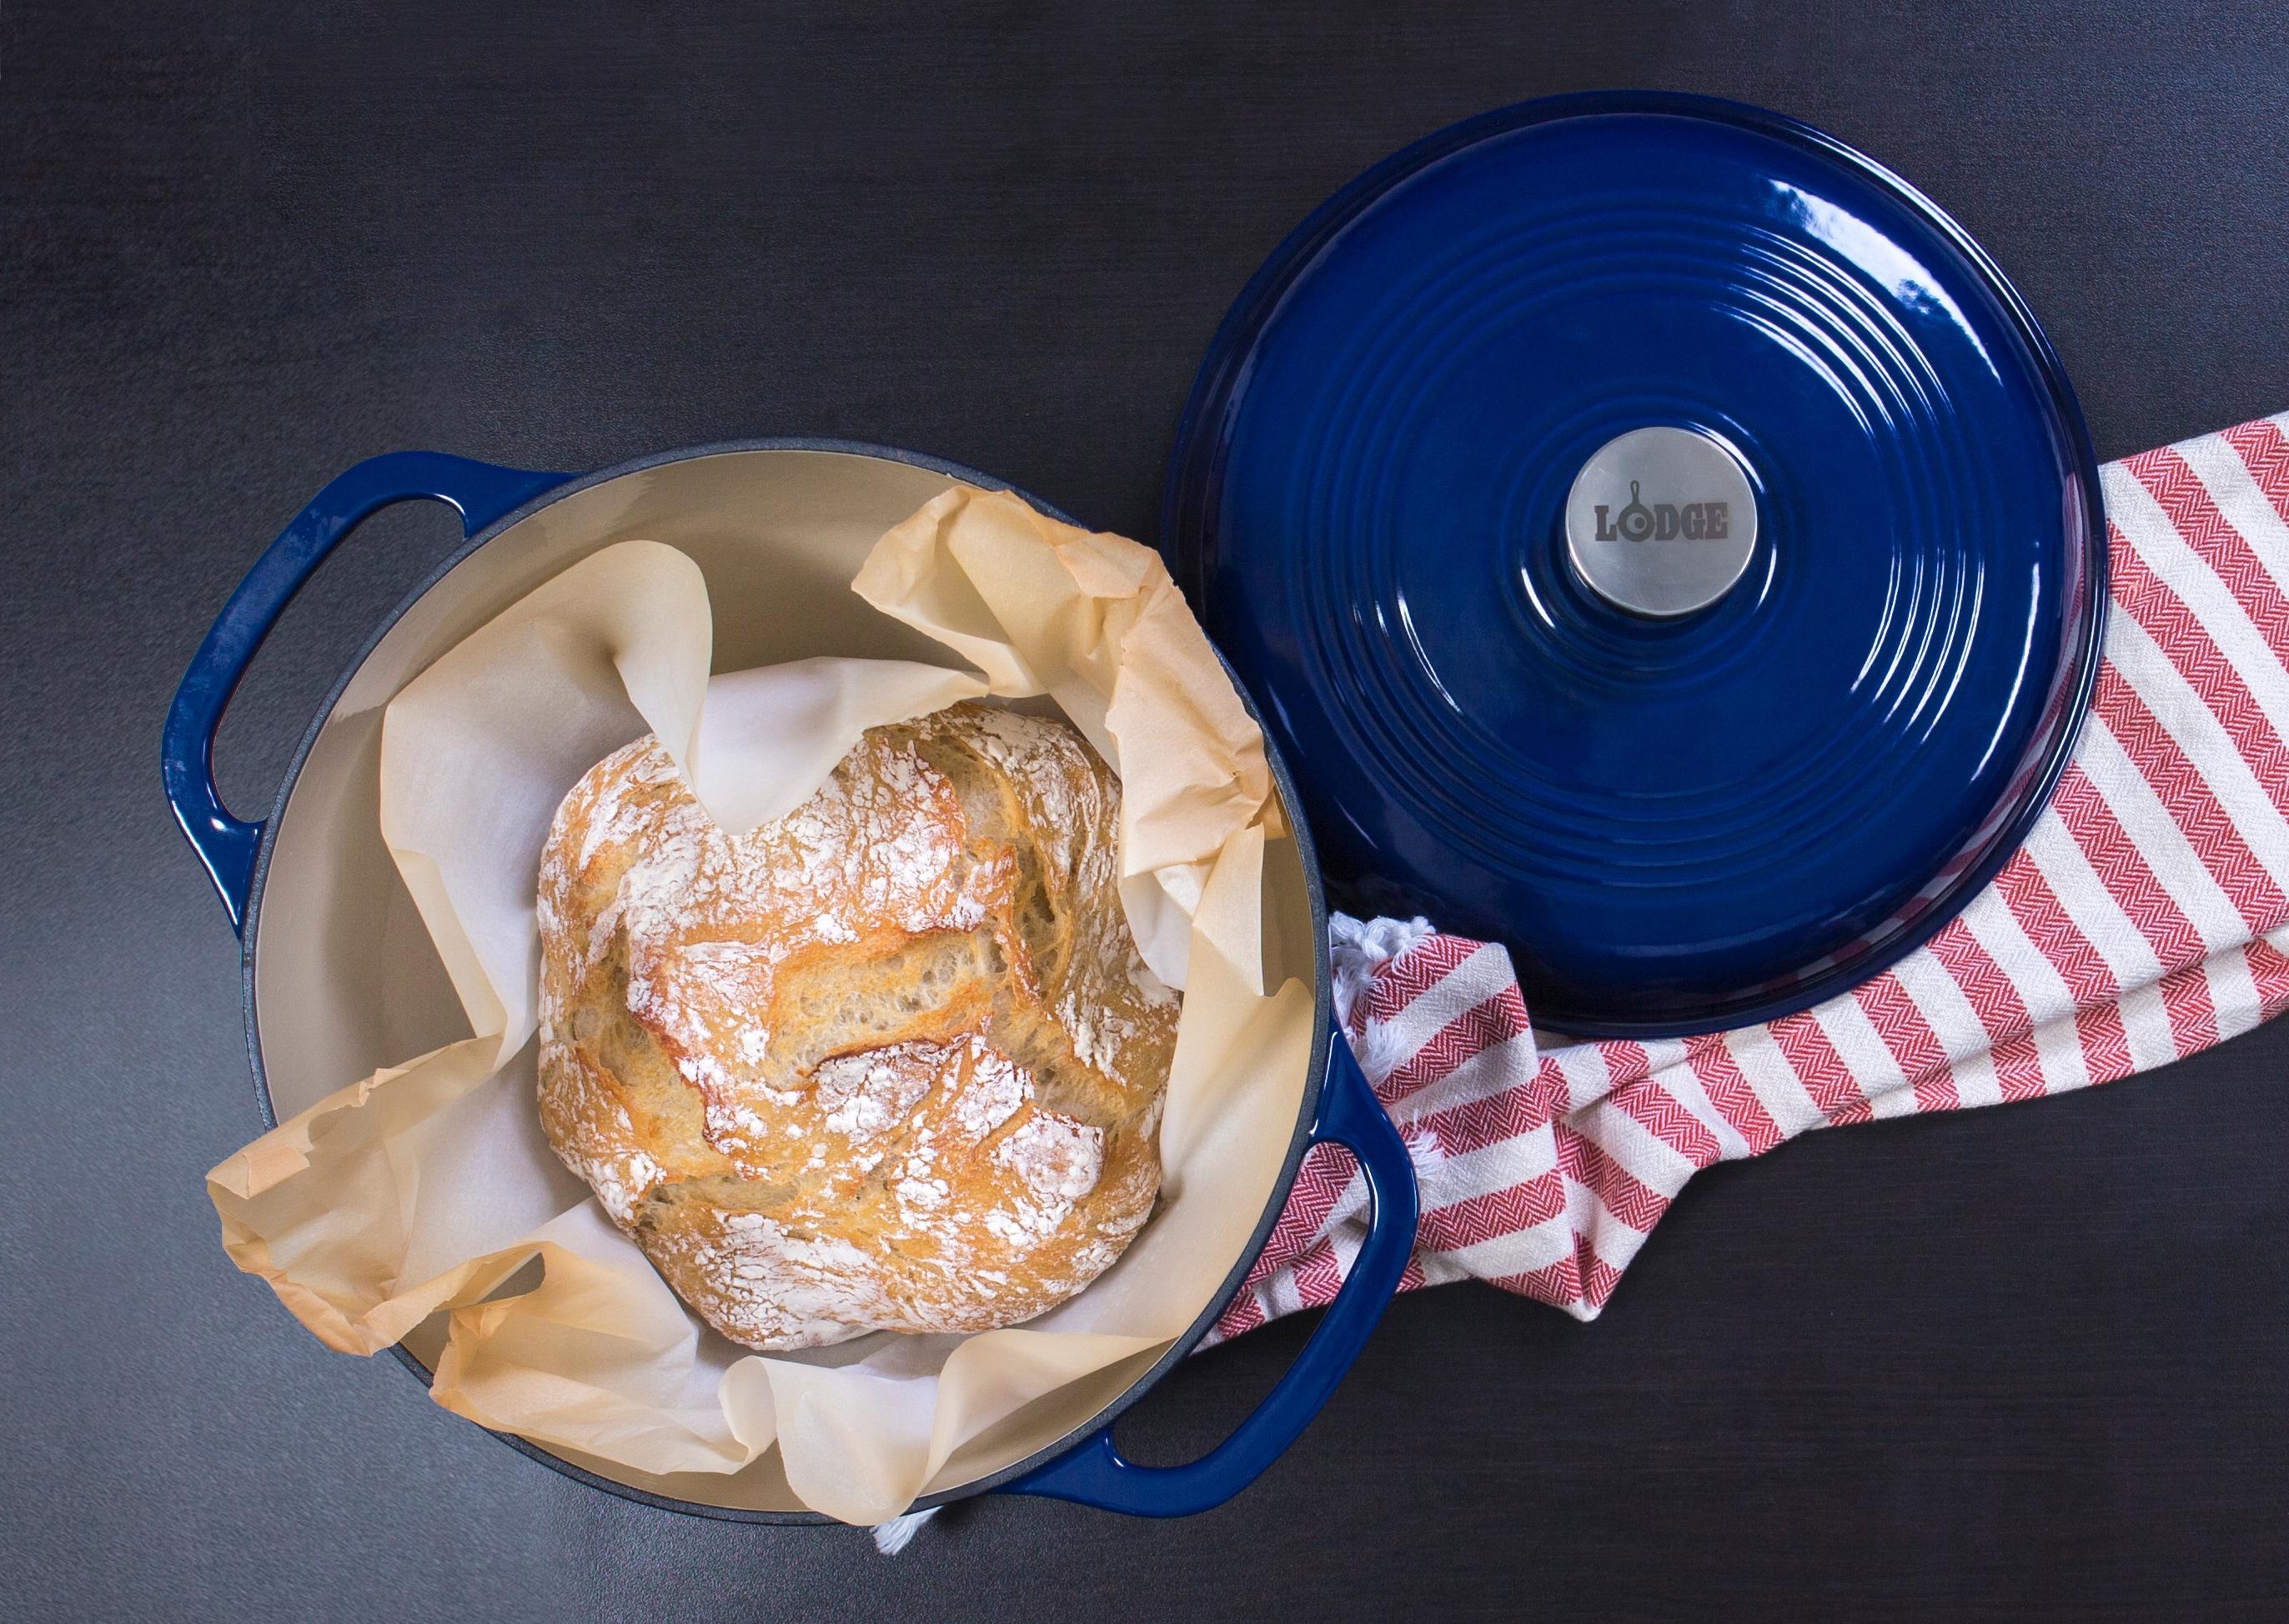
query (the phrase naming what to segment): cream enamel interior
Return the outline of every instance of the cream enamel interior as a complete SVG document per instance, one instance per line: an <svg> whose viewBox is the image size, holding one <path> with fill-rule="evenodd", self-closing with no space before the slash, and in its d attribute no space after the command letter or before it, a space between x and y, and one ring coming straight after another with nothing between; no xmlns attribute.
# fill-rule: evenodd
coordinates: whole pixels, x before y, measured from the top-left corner
<svg viewBox="0 0 2289 1624"><path fill-rule="evenodd" d="M755 450L713 453L634 471L554 501L475 550L411 606L359 665L305 761L275 827L255 927L256 1040L280 1118L366 1075L469 1034L458 1000L379 833L378 772L381 707L432 661L530 590L582 557L618 541L643 537L677 546L701 565L715 611L714 669L724 672L829 654L953 663L945 648L872 609L848 585L873 543L949 483L944 474L860 453L817 450ZM1267 974L1313 982L1315 946L1306 885L1294 841L1274 841L1265 857ZM800 1511L772 1453L740 1475L658 1477L567 1455L600 1476L652 1493L737 1509ZM1041 1416L1024 1413L962 1448L929 1487L938 1493L1000 1471L1025 1454L996 1446L999 1437L1038 1436ZM1059 1408L1060 1430L1079 1428L1113 1400L1153 1361L1148 1352L1036 1402ZM1289 1142L1285 1135L1268 1135L1237 1176L1261 1179L1259 1209L1271 1199ZM441 1320L407 1338L408 1348L432 1366L443 1337ZM1300 1111L1308 1078L1277 1079L1290 1124Z"/></svg>

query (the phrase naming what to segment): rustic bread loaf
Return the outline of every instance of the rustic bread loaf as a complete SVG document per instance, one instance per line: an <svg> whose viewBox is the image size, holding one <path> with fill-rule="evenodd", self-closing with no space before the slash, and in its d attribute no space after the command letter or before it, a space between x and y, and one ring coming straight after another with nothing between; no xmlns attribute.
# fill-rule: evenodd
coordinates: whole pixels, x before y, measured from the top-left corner
<svg viewBox="0 0 2289 1624"><path fill-rule="evenodd" d="M865 734L815 796L785 817L731 839L704 812L657 741L643 738L599 762L560 806L542 860L539 1103L547 1138L686 1302L726 1337L757 1349L819 1347L872 1331L971 1332L1024 1321L1066 1300L1112 1263L1148 1215L1160 1178L1156 1133L1180 1004L1139 959L1117 895L1118 779L1068 725L968 704Z"/></svg>

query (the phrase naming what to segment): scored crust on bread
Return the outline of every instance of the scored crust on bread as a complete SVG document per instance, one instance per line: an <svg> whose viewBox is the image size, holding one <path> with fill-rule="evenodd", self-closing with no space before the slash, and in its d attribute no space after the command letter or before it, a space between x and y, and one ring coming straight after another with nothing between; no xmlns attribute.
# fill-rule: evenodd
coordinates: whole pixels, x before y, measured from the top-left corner
<svg viewBox="0 0 2289 1624"><path fill-rule="evenodd" d="M823 1346L876 1329L958 1333L1009 1325L1063 1302L1112 1263L1148 1215L1160 1180L1156 1134L1180 1002L1141 961L1118 897L1118 778L1071 726L968 702L916 720L869 729L810 800L736 839L713 823L656 739L639 739L592 768L560 806L540 864L539 1111L549 1141L688 1304L731 1341L765 1350Z"/></svg>

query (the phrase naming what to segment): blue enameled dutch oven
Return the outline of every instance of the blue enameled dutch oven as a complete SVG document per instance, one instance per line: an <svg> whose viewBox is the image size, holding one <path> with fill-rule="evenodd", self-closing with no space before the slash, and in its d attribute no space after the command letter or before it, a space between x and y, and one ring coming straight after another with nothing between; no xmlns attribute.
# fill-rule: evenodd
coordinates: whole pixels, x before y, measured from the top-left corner
<svg viewBox="0 0 2289 1624"><path fill-rule="evenodd" d="M592 551L636 535L678 546L704 569L716 613L715 664L723 670L829 654L944 660L944 649L865 607L847 587L872 542L953 480L991 490L1001 482L927 456L839 441L773 438L670 452L585 474L524 472L422 451L376 457L330 482L264 553L225 606L181 681L164 727L166 794L242 938L245 1016L259 1108L267 1125L355 1079L467 1034L458 1007L379 839L376 798L380 708L430 661L533 587ZM1253 1481L1298 1435L1348 1369L1396 1288L1413 1237L1417 1201L1408 1156L1344 1043L1332 1041L1325 912L1308 827L1284 762L1270 763L1295 839L1267 854L1267 971L1315 986L1318 1011L1308 1063L1290 1079L1294 1112L1263 1123L1261 1215L1210 1303L1157 1359L1116 1366L1070 1391L1074 1423L1060 1443L1017 1460L972 1450L965 1479L938 1484L920 1506L993 1490L1046 1495L1142 1515L1185 1515L1219 1503ZM1320 1141L1345 1145L1358 1159L1372 1198L1371 1231L1344 1285L1288 1373L1225 1443L1193 1464L1167 1469L1132 1465L1114 1447L1111 1423L1199 1341L1238 1288L1279 1214L1304 1150ZM232 694L278 615L325 556L363 519L386 506L419 498L443 500L459 511L467 541L364 642L303 741L267 820L243 821L222 805L211 774L211 741ZM651 1477L507 1438L519 1450L588 1485L665 1509L760 1522L813 1522L766 1461L735 1477ZM431 1326L395 1350L406 1367L426 1381L440 1349Z"/></svg>
<svg viewBox="0 0 2289 1624"><path fill-rule="evenodd" d="M1829 136L1775 114L1695 97L1616 92L1520 104L1431 135L1345 186L1274 251L1216 335L1178 428L1160 541L1260 720L1297 841L1274 930L1320 991L1320 1025L1283 1161L1224 1291L1235 1289L1313 1139L1351 1145L1376 1191L1374 1238L1293 1373L1227 1445L1195 1466L1161 1473L1122 1463L1104 1427L1207 1329L1216 1308L1042 1458L1000 1462L934 1499L1000 1486L1164 1514L1213 1504L1258 1473L1326 1397L1393 1290L1410 1242L1416 1196L1403 1152L1342 1044L1329 1045L1321 876L1357 912L1414 913L1509 945L1536 1023L1586 1035L1676 1036L1775 1018L1845 992L1909 954L1975 896L2031 828L2070 754L2096 674L2107 591L2095 458L2062 368L2024 301L1969 235L1907 183ZM364 464L329 487L247 577L185 679L167 728L168 792L244 935L249 1033L258 1078L350 1078L459 1035L442 977L353 997L312 975L389 977L422 939L373 832L371 717L423 663L543 577L609 538L642 533L682 547L709 570L724 669L818 653L899 653L844 587L865 545L962 469L866 447L778 441L681 453L575 478L413 455ZM207 750L227 697L281 606L343 532L378 506L416 495L459 506L472 540L354 663L265 825L235 820L214 797ZM703 1485L629 1485L548 1458L600 1485L694 1509Z"/></svg>

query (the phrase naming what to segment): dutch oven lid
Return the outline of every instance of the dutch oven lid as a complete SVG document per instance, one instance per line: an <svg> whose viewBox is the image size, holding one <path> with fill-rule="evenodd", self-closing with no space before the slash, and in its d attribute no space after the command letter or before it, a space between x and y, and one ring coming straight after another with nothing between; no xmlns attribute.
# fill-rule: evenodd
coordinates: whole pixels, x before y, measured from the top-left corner
<svg viewBox="0 0 2289 1624"><path fill-rule="evenodd" d="M1845 990L1918 946L1989 880L2031 824L2065 760L2096 668L2105 537L2088 440L2057 360L2018 296L1966 235L1904 183L1829 137L1770 113L1696 98L1623 92L1528 103L1461 124L1399 154L1340 191L1272 255L1226 320L1195 383L1172 460L1163 532L1178 577L1251 689L1297 779L1336 899L1508 943L1537 1021L1583 1034L1672 1034L1772 1017Z"/></svg>

